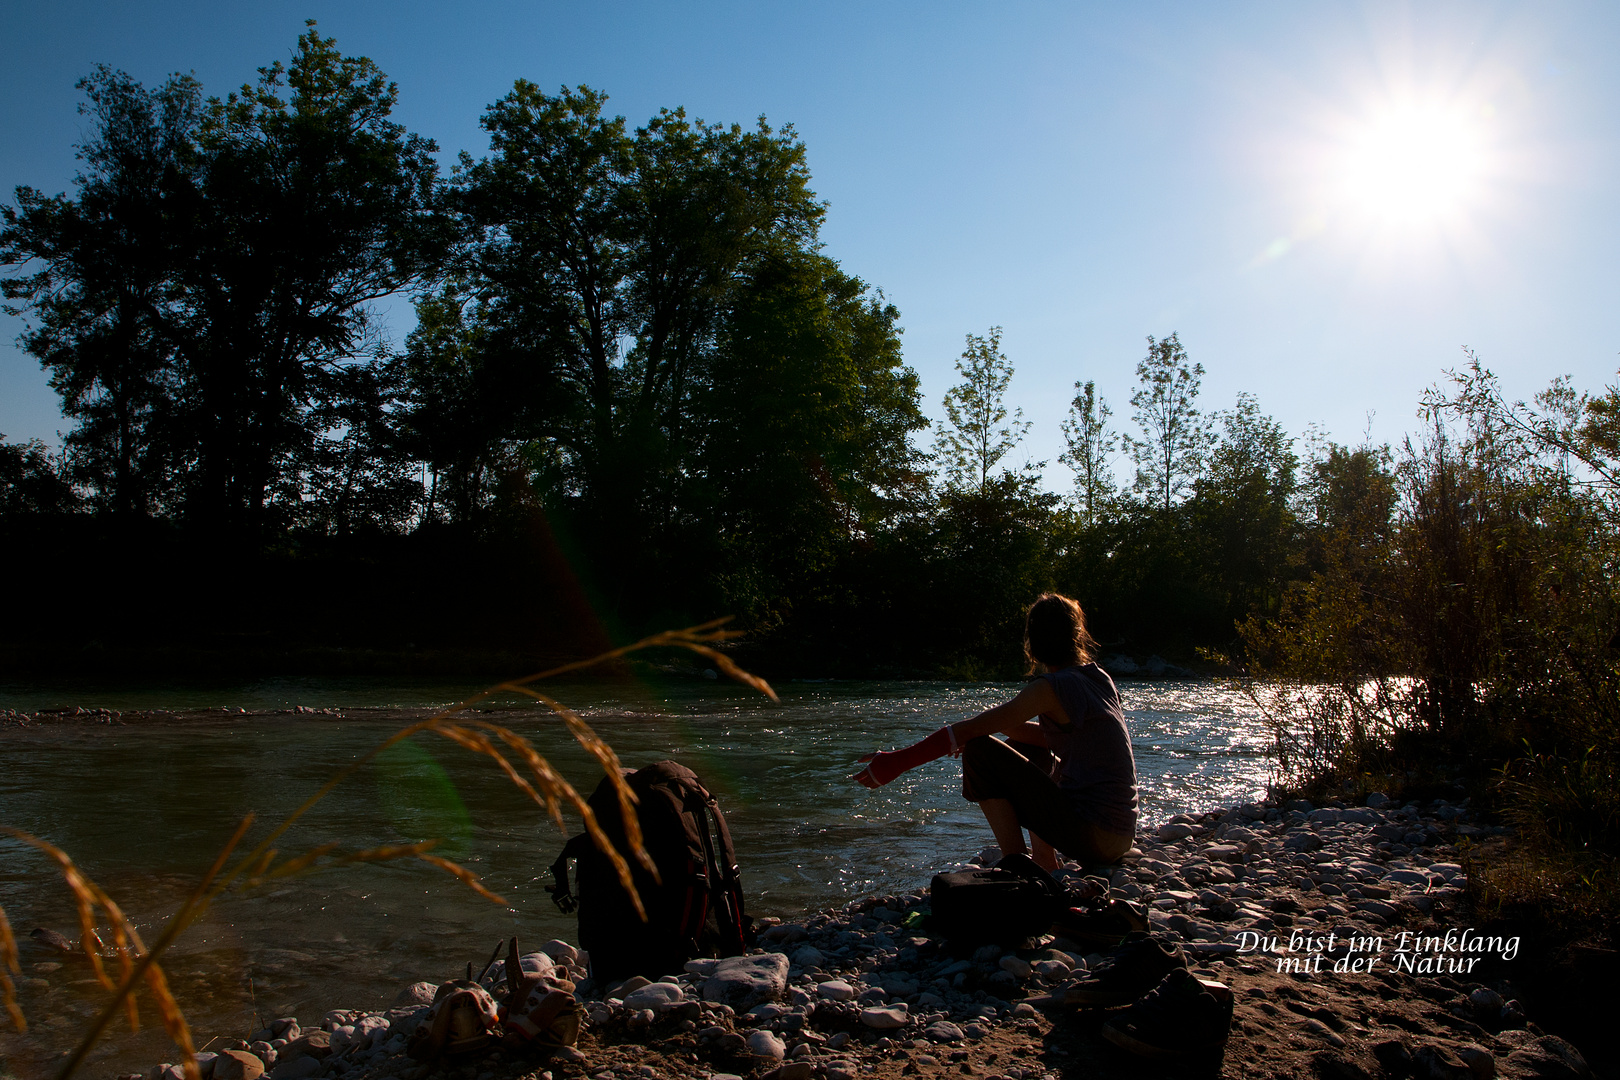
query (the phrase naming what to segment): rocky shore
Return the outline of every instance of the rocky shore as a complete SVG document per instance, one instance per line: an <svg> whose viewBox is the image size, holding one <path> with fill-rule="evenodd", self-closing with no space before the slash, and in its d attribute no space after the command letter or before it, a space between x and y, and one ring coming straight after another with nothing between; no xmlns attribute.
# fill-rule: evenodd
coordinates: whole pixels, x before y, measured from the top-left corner
<svg viewBox="0 0 1620 1080"><path fill-rule="evenodd" d="M1458 919L1468 878L1458 849L1502 831L1473 825L1466 802L1395 805L1375 794L1363 806L1255 803L1196 816L1178 815L1140 840L1112 875L1112 894L1146 905L1153 928L1181 941L1199 977L1226 982L1237 998L1224 1060L1192 1063L1204 1074L1240 1077L1584 1077L1593 1073L1573 1045L1543 1031L1502 976L1521 944L1475 931ZM944 1074L1004 1080L1140 1075L1144 1064L1098 1037L1106 1010L1065 1007L1063 989L1103 958L1059 937L1036 940L1021 949L954 950L923 929L927 890L867 898L807 919L769 924L750 956L691 962L679 976L593 987L574 948L554 940L523 963L576 983L588 1017L578 1045L546 1060L498 1050L434 1069L463 1080L634 1080L638 1078L841 1080ZM389 1010L331 1012L307 1029L289 1016L205 1061L210 1080L253 1080L260 1068L276 1080L377 1080L426 1074L404 1051L432 996L432 983L406 987ZM125 1080L177 1080L178 1067L164 1064ZM1000 853L988 848L973 862L993 862Z"/></svg>

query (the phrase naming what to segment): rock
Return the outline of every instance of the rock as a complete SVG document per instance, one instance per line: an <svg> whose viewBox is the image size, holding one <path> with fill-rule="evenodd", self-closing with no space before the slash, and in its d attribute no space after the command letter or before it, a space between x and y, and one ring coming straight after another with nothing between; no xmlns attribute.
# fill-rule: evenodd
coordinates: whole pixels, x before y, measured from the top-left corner
<svg viewBox="0 0 1620 1080"><path fill-rule="evenodd" d="M785 1056L785 1046L782 1040L772 1032L764 1030L755 1030L746 1037L746 1045L749 1053L756 1057L777 1061L781 1061Z"/></svg>
<svg viewBox="0 0 1620 1080"><path fill-rule="evenodd" d="M1319 850L1324 846L1324 842L1320 836L1312 832L1300 830L1292 832L1286 837L1283 843L1284 848L1290 852L1301 853Z"/></svg>
<svg viewBox="0 0 1620 1080"><path fill-rule="evenodd" d="M813 1064L808 1061L795 1061L783 1065L765 1074L762 1080L810 1080L813 1070Z"/></svg>
<svg viewBox="0 0 1620 1080"><path fill-rule="evenodd" d="M642 987L624 996L624 1007L635 1010L649 1009L656 1013L662 1013L685 1000L682 988L678 984L657 982Z"/></svg>
<svg viewBox="0 0 1620 1080"><path fill-rule="evenodd" d="M818 968L824 963L825 957L820 950L811 945L804 945L793 953L791 959L793 964L803 968Z"/></svg>
<svg viewBox="0 0 1620 1080"><path fill-rule="evenodd" d="M289 1059L282 1054L270 1075L272 1080L306 1080L319 1074L325 1066L321 1059L307 1055Z"/></svg>
<svg viewBox="0 0 1620 1080"><path fill-rule="evenodd" d="M49 951L60 953L71 953L77 951L77 945L60 933L43 927L37 927L30 931L30 938Z"/></svg>
<svg viewBox="0 0 1620 1080"><path fill-rule="evenodd" d="M1173 842L1193 836L1195 831L1194 826L1182 823L1172 822L1161 826L1156 833L1157 839L1163 842Z"/></svg>
<svg viewBox="0 0 1620 1080"><path fill-rule="evenodd" d="M1245 853L1243 847L1238 845L1224 844L1220 845L1212 845L1204 849L1205 856L1213 861L1235 862L1240 861Z"/></svg>
<svg viewBox="0 0 1620 1080"><path fill-rule="evenodd" d="M251 1052L243 1050L225 1050L215 1059L212 1074L213 1080L259 1080L265 1071L264 1064L260 1058Z"/></svg>
<svg viewBox="0 0 1620 1080"><path fill-rule="evenodd" d="M852 1001L856 995L856 991L848 982L841 980L832 980L818 984L816 989L819 996L834 1001Z"/></svg>
<svg viewBox="0 0 1620 1080"><path fill-rule="evenodd" d="M1390 797L1381 792L1373 792L1366 797L1366 805L1371 808L1377 810L1383 809L1389 806L1391 802Z"/></svg>
<svg viewBox="0 0 1620 1080"><path fill-rule="evenodd" d="M903 1027L909 1022L908 1007L904 1002L891 1005L869 1007L862 1010L859 1019L863 1025L878 1030L891 1030Z"/></svg>
<svg viewBox="0 0 1620 1080"><path fill-rule="evenodd" d="M1002 970L1017 979L1022 980L1028 979L1034 972L1031 964L1015 955L1008 955L1000 958L999 965Z"/></svg>
<svg viewBox="0 0 1620 1080"><path fill-rule="evenodd" d="M559 939L553 939L540 946L539 951L547 955L557 962L569 964L573 964L579 959L579 951L572 945Z"/></svg>
<svg viewBox="0 0 1620 1080"><path fill-rule="evenodd" d="M1477 1014L1489 1020L1497 1020L1501 1015L1505 1002L1501 995L1496 991L1488 987L1480 986L1473 990L1469 996L1469 1000Z"/></svg>
<svg viewBox="0 0 1620 1080"><path fill-rule="evenodd" d="M403 988L396 996L393 1002L394 1007L406 1007L414 1005L431 1005L438 987L430 982L418 981Z"/></svg>
<svg viewBox="0 0 1620 1080"><path fill-rule="evenodd" d="M708 1001L721 1003L745 1010L763 1002L779 1000L785 992L789 962L785 956L773 952L756 955L725 958L716 962L703 987L703 998Z"/></svg>
<svg viewBox="0 0 1620 1080"><path fill-rule="evenodd" d="M586 1055L575 1047L571 1046L566 1046L559 1049L552 1054L553 1060L569 1063L585 1063Z"/></svg>
<svg viewBox="0 0 1620 1080"><path fill-rule="evenodd" d="M935 1042L955 1042L960 1041L965 1037L963 1032L956 1024L946 1021L937 1021L926 1028L925 1033L926 1037Z"/></svg>
<svg viewBox="0 0 1620 1080"><path fill-rule="evenodd" d="M626 980L615 989L615 996L623 997L651 984L652 980L640 975L636 975Z"/></svg>
<svg viewBox="0 0 1620 1080"><path fill-rule="evenodd" d="M1418 1048L1413 1054L1413 1071L1420 1077L1428 1077L1434 1080L1474 1080L1474 1073L1454 1052L1441 1044L1427 1044Z"/></svg>
<svg viewBox="0 0 1620 1080"><path fill-rule="evenodd" d="M1469 1044L1459 1048L1458 1055L1473 1073L1476 1080L1493 1080L1497 1072L1494 1056L1485 1048L1476 1044Z"/></svg>
<svg viewBox="0 0 1620 1080"><path fill-rule="evenodd" d="M317 1030L302 1034L279 1050L279 1059L282 1064L307 1056L323 1062L332 1051L330 1034L325 1031ZM278 1065L277 1073L281 1072Z"/></svg>
<svg viewBox="0 0 1620 1080"><path fill-rule="evenodd" d="M1371 1074L1353 1060L1331 1050L1323 1050L1314 1055L1312 1062L1316 1074L1323 1080L1374 1080Z"/></svg>
<svg viewBox="0 0 1620 1080"><path fill-rule="evenodd" d="M1342 1048L1345 1044L1345 1040L1319 1019L1310 1018L1304 1020L1301 1026L1307 1031L1324 1041L1337 1048Z"/></svg>
<svg viewBox="0 0 1620 1080"><path fill-rule="evenodd" d="M1543 1036L1509 1054L1502 1064L1511 1067L1509 1075L1518 1075L1517 1069L1524 1074L1543 1080L1572 1080L1591 1077L1593 1072L1578 1050L1557 1036Z"/></svg>

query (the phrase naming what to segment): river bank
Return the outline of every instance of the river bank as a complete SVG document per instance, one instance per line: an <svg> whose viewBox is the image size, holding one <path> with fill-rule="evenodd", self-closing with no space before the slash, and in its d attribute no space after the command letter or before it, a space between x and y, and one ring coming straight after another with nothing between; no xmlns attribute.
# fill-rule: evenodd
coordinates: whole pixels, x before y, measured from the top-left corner
<svg viewBox="0 0 1620 1080"><path fill-rule="evenodd" d="M1112 894L1147 904L1154 930L1180 942L1198 976L1227 983L1237 1002L1219 1074L1234 1077L1573 1077L1593 1075L1575 1042L1607 1045L1597 1032L1550 1034L1560 1021L1521 1003L1513 971L1524 942L1471 928L1466 864L1487 845L1512 840L1505 832L1473 823L1467 805L1348 806L1252 803L1200 815L1178 815L1146 834L1112 876ZM657 994L627 997L624 987L579 986L589 1019L577 1048L549 1061L494 1053L449 1071L468 1080L628 1080L637 1076L705 1080L730 1075L795 1080L886 1080L942 1074L1015 1080L1141 1075L1144 1063L1099 1036L1108 1011L1063 1005L1064 988L1102 959L1062 939L1044 939L1018 951L990 948L961 956L903 922L927 903L926 889L859 900L766 930L754 962L765 974L756 997L727 998L700 961ZM397 1009L327 1014L327 1053L287 1050L269 1055L272 1077L377 1080L406 1075L417 1066L401 1050L423 1012L420 987L405 987Z"/></svg>

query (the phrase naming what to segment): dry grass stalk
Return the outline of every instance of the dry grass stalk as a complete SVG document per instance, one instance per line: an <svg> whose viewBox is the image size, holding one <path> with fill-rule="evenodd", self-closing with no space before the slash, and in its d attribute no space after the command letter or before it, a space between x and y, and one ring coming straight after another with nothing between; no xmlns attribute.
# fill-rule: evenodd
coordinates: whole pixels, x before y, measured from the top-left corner
<svg viewBox="0 0 1620 1080"><path fill-rule="evenodd" d="M26 1020L16 1000L14 983L9 974L21 974L19 954L14 936L4 911L0 908L0 993L7 1011L18 1030L25 1033L27 1029Z"/></svg>
<svg viewBox="0 0 1620 1080"><path fill-rule="evenodd" d="M79 871L64 851L19 830L0 825L1 830L43 851L57 862L76 901L81 925L81 944L99 979L114 995L61 1067L58 1080L69 1078L121 1008L127 1012L133 1029L139 1025L133 987L143 979L159 1009L167 1032L181 1049L188 1080L201 1080L190 1031L157 958L223 892L309 871L337 848L327 843L276 864L275 841L345 779L389 747L418 733L433 733L490 759L565 831L560 805L565 802L580 814L593 841L609 858L643 918L647 917L624 856L612 846L585 800L521 735L487 720L458 725L451 717L501 693L517 693L543 703L561 718L571 734L598 762L616 789L631 853L656 876L657 870L642 844L633 793L625 782L616 753L575 713L528 684L606 662L651 647L681 647L707 657L726 675L779 701L769 683L742 670L711 645L740 635L721 629L727 618L680 630L663 632L586 660L569 663L490 688L399 731L334 776L226 872L224 868L254 819L246 816L204 876L149 950L113 900ZM413 844L384 846L333 857L326 866L414 857L449 873L484 898L504 906L506 901L483 886L477 875L446 858L426 853L436 840ZM4 968L20 973L17 948L4 912L0 907L0 990L17 1029L26 1031L26 1021L15 999L15 987ZM99 905L107 914L120 964L120 982L115 986L101 963L94 911ZM535 776L532 784L490 740L491 733L515 753Z"/></svg>

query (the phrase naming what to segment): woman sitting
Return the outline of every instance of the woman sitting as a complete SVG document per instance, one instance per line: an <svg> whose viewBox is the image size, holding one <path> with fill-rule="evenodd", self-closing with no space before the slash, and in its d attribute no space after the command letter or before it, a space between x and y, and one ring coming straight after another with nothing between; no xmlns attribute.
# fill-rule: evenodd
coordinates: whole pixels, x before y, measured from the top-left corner
<svg viewBox="0 0 1620 1080"><path fill-rule="evenodd" d="M1084 615L1078 603L1059 594L1044 594L1026 611L1025 654L1039 674L1013 700L944 728L911 747L862 757L869 765L855 778L869 789L884 785L908 769L949 753L962 756L964 797L979 804L1004 855L1028 853L1023 829L1034 837L1034 859L1049 870L1056 868L1055 850L1087 867L1115 862L1132 847L1137 809L1134 760L1117 687L1092 658L1096 643L1086 629ZM998 733L1008 736L1007 743L990 736Z"/></svg>

